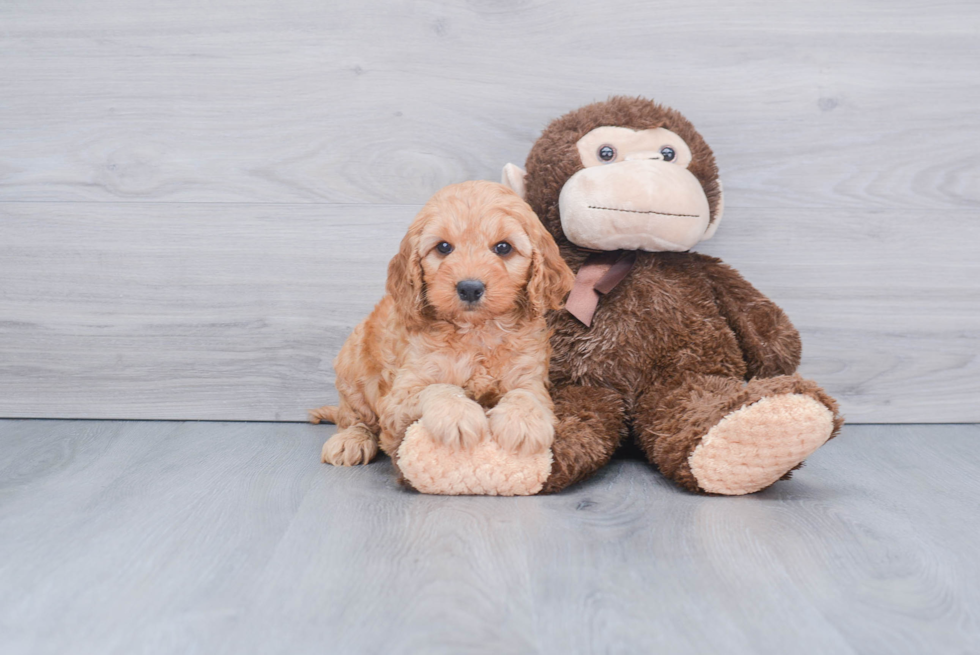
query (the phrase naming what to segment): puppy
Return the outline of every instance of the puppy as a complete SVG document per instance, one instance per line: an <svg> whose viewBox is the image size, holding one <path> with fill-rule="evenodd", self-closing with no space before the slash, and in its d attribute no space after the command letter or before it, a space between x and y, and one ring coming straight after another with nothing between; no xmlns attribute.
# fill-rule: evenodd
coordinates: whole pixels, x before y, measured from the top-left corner
<svg viewBox="0 0 980 655"><path fill-rule="evenodd" d="M490 437L508 451L527 455L549 449L554 437L553 405L548 392L549 334L544 315L547 310L560 308L574 281L552 238L526 203L502 184L479 181L448 186L434 195L415 218L388 268L386 296L348 338L334 363L340 401L337 407L327 406L310 412L311 422L334 421L340 430L323 445L322 462L347 466L369 463L381 447L397 463L397 451L407 428L418 420L439 444L462 450Z"/></svg>

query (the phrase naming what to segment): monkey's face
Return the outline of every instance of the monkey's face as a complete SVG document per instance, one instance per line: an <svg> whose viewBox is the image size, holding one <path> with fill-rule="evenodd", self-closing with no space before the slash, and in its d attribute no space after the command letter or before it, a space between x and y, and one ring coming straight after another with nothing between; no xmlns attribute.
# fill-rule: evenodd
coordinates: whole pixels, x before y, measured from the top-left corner
<svg viewBox="0 0 980 655"><path fill-rule="evenodd" d="M592 130L577 141L576 146L583 168L570 177L562 187L559 198L559 207L562 230L570 242L584 248L603 250L686 251L703 239L710 237L717 222L709 230L710 214L709 203L701 183L688 169L692 159L691 149L680 136L664 128L637 130L615 126L603 126Z"/></svg>

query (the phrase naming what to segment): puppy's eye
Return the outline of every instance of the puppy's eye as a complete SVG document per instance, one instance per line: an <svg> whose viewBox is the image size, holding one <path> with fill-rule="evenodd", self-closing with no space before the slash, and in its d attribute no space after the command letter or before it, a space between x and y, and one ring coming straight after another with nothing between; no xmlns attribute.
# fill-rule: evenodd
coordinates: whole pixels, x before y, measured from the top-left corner
<svg viewBox="0 0 980 655"><path fill-rule="evenodd" d="M676 156L674 149L668 146L660 148L660 152L663 158L663 161L669 162L673 160Z"/></svg>
<svg viewBox="0 0 980 655"><path fill-rule="evenodd" d="M597 152L597 155L600 160L604 162L609 162L616 158L616 150L612 145L607 144L600 147Z"/></svg>
<svg viewBox="0 0 980 655"><path fill-rule="evenodd" d="M452 245L447 242L443 241L436 245L436 249L440 254L447 255L451 253L454 249Z"/></svg>
<svg viewBox="0 0 980 655"><path fill-rule="evenodd" d="M499 242L494 246L493 251L498 255L503 256L509 254L512 250L512 246L507 242Z"/></svg>

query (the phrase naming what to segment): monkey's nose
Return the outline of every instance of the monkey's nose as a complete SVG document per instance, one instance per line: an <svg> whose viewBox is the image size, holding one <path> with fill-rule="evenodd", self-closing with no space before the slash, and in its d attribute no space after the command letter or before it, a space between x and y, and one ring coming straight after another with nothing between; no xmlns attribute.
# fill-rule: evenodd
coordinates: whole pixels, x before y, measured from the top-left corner
<svg viewBox="0 0 980 655"><path fill-rule="evenodd" d="M485 290L485 286L482 281L470 279L458 282L456 288L459 298L465 302L470 303L478 302L484 294Z"/></svg>

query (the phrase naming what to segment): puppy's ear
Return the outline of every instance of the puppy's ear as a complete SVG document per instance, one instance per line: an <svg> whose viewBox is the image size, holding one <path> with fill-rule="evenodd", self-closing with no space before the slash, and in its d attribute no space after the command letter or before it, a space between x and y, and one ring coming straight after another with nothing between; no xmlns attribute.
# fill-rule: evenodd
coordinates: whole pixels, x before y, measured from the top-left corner
<svg viewBox="0 0 980 655"><path fill-rule="evenodd" d="M549 309L560 310L574 283L574 275L561 256L558 248L552 236L543 226L535 215L531 213L528 229L528 233L533 249L527 292L533 312L537 315L542 315Z"/></svg>
<svg viewBox="0 0 980 655"><path fill-rule="evenodd" d="M416 230L410 229L403 239L398 253L390 260L386 285L386 292L394 299L396 307L405 326L415 326L423 323L424 295L421 261L417 246L418 235Z"/></svg>

